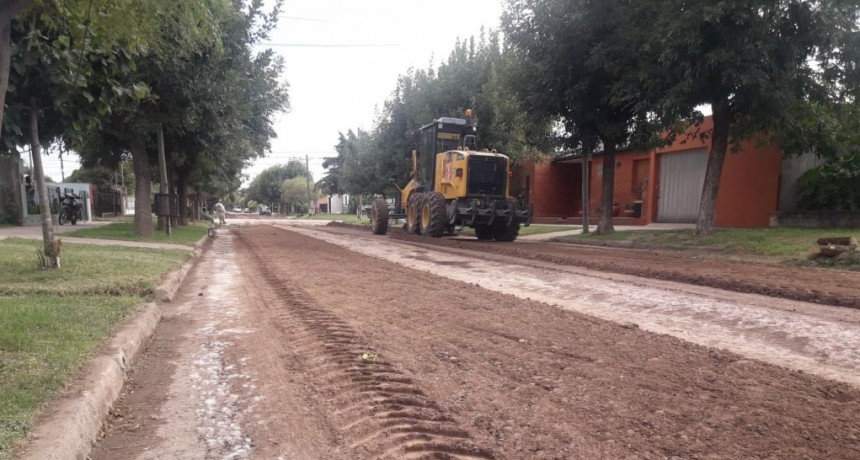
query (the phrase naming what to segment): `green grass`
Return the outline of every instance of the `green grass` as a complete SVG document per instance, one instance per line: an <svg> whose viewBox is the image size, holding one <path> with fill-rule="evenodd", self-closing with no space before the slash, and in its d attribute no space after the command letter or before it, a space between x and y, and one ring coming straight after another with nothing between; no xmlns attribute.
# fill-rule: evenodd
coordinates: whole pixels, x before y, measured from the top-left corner
<svg viewBox="0 0 860 460"><path fill-rule="evenodd" d="M121 222L133 222L135 216L131 215L122 215L124 216L112 217L94 217L93 220L103 222L112 222L116 223Z"/></svg>
<svg viewBox="0 0 860 460"><path fill-rule="evenodd" d="M622 241L629 242L635 247L663 247L673 249L703 249L726 255L747 255L781 257L803 257L818 238L830 236L851 236L860 237L860 229L812 229L790 228L758 228L754 229L718 229L714 234L703 237L696 236L693 230L678 230L666 231L650 230L620 231L605 235L594 234L570 236L566 238L590 241Z"/></svg>
<svg viewBox="0 0 860 460"><path fill-rule="evenodd" d="M144 296L151 294L161 274L179 267L190 254L183 250L158 250L111 246L102 246L68 243L63 245L61 255L62 270L42 270L37 267L35 251L42 244L39 240L10 239L0 240L0 273L4 273L0 281L0 295L9 296L32 294L46 294L62 296L85 295L121 295L126 294Z"/></svg>
<svg viewBox="0 0 860 460"><path fill-rule="evenodd" d="M24 436L32 424L38 408L77 371L93 350L123 317L151 293L163 274L180 266L189 256L189 251L161 250L64 243L61 255L63 268L58 270L43 270L38 267L35 250L41 243L31 240L7 239L0 241L0 334L0 459L10 458L15 442Z"/></svg>
<svg viewBox="0 0 860 460"><path fill-rule="evenodd" d="M139 302L138 298L127 296L117 297L97 296L60 297L54 296L29 295L25 296L0 298L0 403L0 458L9 458L15 442L24 437L32 425L37 409L53 392L62 387L68 377L80 367L90 353L122 318Z"/></svg>
<svg viewBox="0 0 860 460"><path fill-rule="evenodd" d="M531 225L527 227L521 227L519 235L528 235L548 233L559 232L563 231L576 230L582 228L579 226L571 226L549 225Z"/></svg>
<svg viewBox="0 0 860 460"><path fill-rule="evenodd" d="M141 237L134 234L134 226L133 222L116 222L102 226L84 229L63 234L65 236L103 239L154 242L179 244L188 245L192 245L206 234L210 224L203 222L198 222L185 226L179 226L173 229L169 236L165 232L155 230L152 237Z"/></svg>

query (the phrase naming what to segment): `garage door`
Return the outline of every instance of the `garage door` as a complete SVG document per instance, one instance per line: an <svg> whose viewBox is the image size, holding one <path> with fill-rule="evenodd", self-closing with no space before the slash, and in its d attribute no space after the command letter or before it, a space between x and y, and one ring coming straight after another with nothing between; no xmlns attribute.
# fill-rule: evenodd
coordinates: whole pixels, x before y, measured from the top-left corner
<svg viewBox="0 0 860 460"><path fill-rule="evenodd" d="M693 223L696 219L704 182L707 162L707 150L697 150L688 152L665 154L660 156L660 172L657 222L678 223Z"/></svg>

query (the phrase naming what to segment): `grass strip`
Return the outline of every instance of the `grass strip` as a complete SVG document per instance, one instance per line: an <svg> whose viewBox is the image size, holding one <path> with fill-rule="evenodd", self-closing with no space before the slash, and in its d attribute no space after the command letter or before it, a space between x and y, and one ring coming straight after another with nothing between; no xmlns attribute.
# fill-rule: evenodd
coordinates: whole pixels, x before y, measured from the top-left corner
<svg viewBox="0 0 860 460"><path fill-rule="evenodd" d="M62 297L43 295L27 295L14 297L0 297L0 403L0 458L9 458L16 440L24 437L32 425L38 408L76 372L93 350L113 328L142 299L131 296L86 296Z"/></svg>
<svg viewBox="0 0 860 460"><path fill-rule="evenodd" d="M187 245L192 245L206 234L210 225L209 223L201 222L196 222L186 226L178 226L172 229L171 234L167 236L166 232L155 230L152 237L142 237L134 234L134 226L133 222L115 222L103 226L83 229L77 231L66 233L60 236L105 239L168 243Z"/></svg>
<svg viewBox="0 0 860 460"><path fill-rule="evenodd" d="M0 460L11 457L16 441L26 436L42 404L76 372L99 344L132 309L148 297L165 273L179 267L191 255L188 251L166 250L78 244L64 244L61 256L63 268L58 270L43 270L38 267L35 251L41 242L22 239L0 239L0 313Z"/></svg>
<svg viewBox="0 0 860 460"><path fill-rule="evenodd" d="M726 255L751 255L777 257L803 257L818 238L832 236L860 236L860 229L816 229L794 228L756 228L754 229L719 229L709 236L696 236L694 230L648 230L618 231L608 234L571 235L565 238L592 241L629 242L634 247L665 248L682 250L687 249L703 249Z"/></svg>
<svg viewBox="0 0 860 460"><path fill-rule="evenodd" d="M62 270L43 270L37 267L36 250L42 245L40 240L10 239L0 241L0 273L4 274L0 287L0 295L13 296L17 295L40 294L63 296L86 295L125 295L146 296L151 294L164 273L178 268L190 254L183 250L156 250L152 249L67 243L63 245L61 256Z"/></svg>

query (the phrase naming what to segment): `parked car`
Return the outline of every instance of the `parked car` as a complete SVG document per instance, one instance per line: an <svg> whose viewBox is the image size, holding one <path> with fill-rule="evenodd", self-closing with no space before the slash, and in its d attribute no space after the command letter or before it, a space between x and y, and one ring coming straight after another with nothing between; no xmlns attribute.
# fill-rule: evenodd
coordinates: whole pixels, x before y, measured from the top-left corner
<svg viewBox="0 0 860 460"><path fill-rule="evenodd" d="M271 209L265 206L261 207L260 210L259 215L267 215L271 216L272 214L272 213Z"/></svg>

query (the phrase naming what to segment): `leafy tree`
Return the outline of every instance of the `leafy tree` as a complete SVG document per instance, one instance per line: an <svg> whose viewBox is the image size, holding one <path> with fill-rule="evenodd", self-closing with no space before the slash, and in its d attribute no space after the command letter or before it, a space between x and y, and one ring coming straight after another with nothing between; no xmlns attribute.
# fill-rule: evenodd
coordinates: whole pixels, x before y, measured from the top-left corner
<svg viewBox="0 0 860 460"><path fill-rule="evenodd" d="M95 159L130 151L137 178L135 232L146 236L152 232L149 210L151 153L156 125L164 124L168 161L175 173L174 190L178 189L181 201L185 203L189 187L218 196L224 196L239 187L242 168L253 158L269 148L269 140L273 135L271 115L287 106L286 87L279 82L279 75L282 64L270 50L255 54L250 51L250 45L268 33L277 18L278 1L270 14L262 14L262 0L255 0L246 6L241 0L232 0L222 8L210 8L206 21L216 33L207 41L184 41L181 33L175 36L169 22L162 32L164 40L176 42L175 52L162 54L149 53L140 58L133 74L151 85L155 97L141 104L127 104L113 108L100 128L93 131L84 144L103 147L93 150Z"/></svg>
<svg viewBox="0 0 860 460"><path fill-rule="evenodd" d="M12 21L21 12L33 5L34 0L2 0L0 3L0 127L2 127L4 114L5 100L8 86L12 52ZM2 138L2 129L0 129L0 138Z"/></svg>
<svg viewBox="0 0 860 460"><path fill-rule="evenodd" d="M304 163L296 160L293 160L284 165L276 165L268 168L260 173L252 180L247 189L247 197L250 199L260 203L282 203L286 202L282 196L282 186L285 181L295 178L302 178L302 180L306 180L311 177Z"/></svg>
<svg viewBox="0 0 860 460"><path fill-rule="evenodd" d="M478 134L483 147L500 151L506 147L523 145L508 140L520 134L512 130L494 129L494 118L497 112L492 108L493 100L486 89L494 67L502 59L497 31L462 41L458 40L448 58L435 69L431 66L427 69L409 69L399 77L392 95L385 103L372 131L368 133L355 133L353 140L347 135L346 142L353 145L354 156L344 156L339 152L337 159L328 163L337 168L337 173L327 177L336 181L339 190L355 194L387 194L395 190L389 181L393 178L400 185L407 180L411 168L410 151L417 147L417 134L420 127L439 117L446 116L462 116L466 108L472 108L477 117ZM503 152L515 158L522 157L528 149ZM330 186L334 181L326 180L325 185Z"/></svg>
<svg viewBox="0 0 860 460"><path fill-rule="evenodd" d="M295 209L299 209L301 204L308 202L308 186L306 177L294 177L294 178L283 181L281 188L281 202ZM316 196L316 190L313 190L313 191Z"/></svg>
<svg viewBox="0 0 860 460"><path fill-rule="evenodd" d="M216 196L225 196L237 190L241 184L242 171L250 162L270 149L270 139L276 135L271 124L275 113L289 108L287 86L279 81L284 62L270 50L252 54L250 45L265 37L277 15L262 13L258 1L248 11L241 11L238 4L220 19L219 28L224 35L220 43L209 45L193 56L172 59L168 65L160 65L153 74L153 91L162 98L162 119L170 120L166 130L166 144L170 154L169 162L174 172L180 202L185 203L190 188ZM277 2L273 12L280 8Z"/></svg>
<svg viewBox="0 0 860 460"><path fill-rule="evenodd" d="M562 128L559 138L561 147L588 152L601 148L603 159L601 209L598 233L613 232L612 214L615 164L615 153L618 148L629 146L644 147L656 140L655 116L648 116L648 107L637 99L637 94L626 91L625 81L638 64L638 56L627 49L630 43L626 37L631 25L625 21L626 0L606 0L599 2L587 0L509 0L504 18L506 36L511 44L510 52L519 66L512 66L511 73L515 89L527 114L546 120L557 120Z"/></svg>
<svg viewBox="0 0 860 460"><path fill-rule="evenodd" d="M175 27L171 45L180 40L200 40L210 35L211 29L206 29L209 0L181 3L163 1L139 2L128 0L109 2L57 0L52 2L40 2L23 16L19 15L11 26L11 41L19 51L12 60L7 105L11 109L3 120L2 127L5 149L12 150L26 141L30 143L33 152L35 175L39 193L47 204L41 167L41 144L47 144L62 136L68 145L80 146L81 134L101 127L105 116L124 104L134 106L149 95L149 87L135 80L135 58L147 49L151 52L173 50L164 41L146 40L160 35L171 26ZM42 206L45 254L49 256L53 246L49 210ZM139 193L139 215L135 220L143 220L148 214L148 200ZM148 177L138 182L138 186L149 183Z"/></svg>
<svg viewBox="0 0 860 460"><path fill-rule="evenodd" d="M832 71L853 52L842 47L846 38L857 34L858 0L805 1L797 0L716 0L705 2L691 2L684 0L641 0L629 3L625 14L649 26L635 28L641 35L641 46L633 51L642 58L635 71L641 78L639 83L666 111L689 117L699 105L710 104L714 123L706 175L697 221L697 234L711 234L715 227L715 210L724 160L730 145L760 133L776 134L803 130L809 127L802 118L793 117L808 103L837 96L839 85L827 84L828 77L839 77Z"/></svg>
<svg viewBox="0 0 860 460"><path fill-rule="evenodd" d="M324 191L329 195L333 195L342 193L341 185L343 172L342 169L348 159L358 155L356 141L358 136L350 129L345 136L342 132L339 132L339 141L335 148L337 155L336 157L328 157L324 159L322 166L327 171L325 176L321 180L316 183L316 187ZM360 136L362 131L358 130Z"/></svg>
<svg viewBox="0 0 860 460"><path fill-rule="evenodd" d="M269 32L275 25L281 2L277 1L269 14L262 12L262 2L256 0L244 11L241 2L234 1L232 11L223 17L219 26L224 35L219 46L209 47L189 60L175 63L162 73L155 90L168 96L172 102L169 112L178 114L171 126L168 143L171 148L171 162L176 173L181 203L189 187L217 196L225 196L237 190L241 184L242 170L254 159L270 149L270 139L276 135L272 126L274 113L290 108L286 84L280 81L284 61L268 49L258 53L251 53L251 45L267 38Z"/></svg>
<svg viewBox="0 0 860 460"><path fill-rule="evenodd" d="M505 50L491 69L488 80L484 86L486 98L484 111L489 111L492 122L486 129L483 135L490 140L490 144L500 152L510 153L514 160L537 160L542 152L551 152L557 145L549 135L552 125L551 120L537 113L531 113L519 95L518 71L523 68L518 61L514 52Z"/></svg>
<svg viewBox="0 0 860 460"><path fill-rule="evenodd" d="M144 97L147 88L134 86L126 87L117 82L105 82L106 90L115 93L93 105L93 96L87 89L95 74L106 70L127 67L131 53L120 53L119 49L94 37L90 40L83 40L80 46L73 47L68 32L73 26L66 20L62 2L41 4L18 17L12 25L11 38L20 50L12 61L6 102L11 114L3 119L4 150L15 152L18 145L29 144L32 152L34 177L42 216L44 265L48 267L58 267L57 251L53 236L50 208L42 165L42 145L49 144L75 126L97 123L96 114L91 105L105 111L117 97Z"/></svg>
<svg viewBox="0 0 860 460"><path fill-rule="evenodd" d="M22 55L21 50L32 51L29 47L22 47L12 35L13 20L21 21L20 13L26 12L32 29L40 31L44 36L63 41L67 48L70 43L75 46L64 55L55 57L76 58L74 63L59 70L67 70L69 75L75 75L75 80L81 77L82 69L73 67L83 65L82 55L86 48L109 51L123 48L127 58L143 47L157 54L173 52L174 43L164 42L161 34L163 27L173 30L175 38L184 43L204 41L213 33L207 26L206 17L211 9L216 7L224 0L203 0L187 2L178 2L171 0L152 0L143 2L136 0L53 0L49 2L37 2L33 0L1 0L0 5L0 109L4 107L12 61L13 47L19 50L16 56ZM0 127L4 124L4 117L10 113L0 110ZM94 48L89 45L92 40L100 43ZM17 63L19 73L23 73L23 66ZM0 130L0 137L7 135Z"/></svg>
<svg viewBox="0 0 860 460"><path fill-rule="evenodd" d="M73 171L66 179L67 182L78 183L90 183L94 185L98 188L106 188L116 184L119 185L119 181L117 178L118 168L97 165L89 167L82 167ZM129 173L127 165L123 162L120 167L124 175L123 182L127 188L134 188L134 176Z"/></svg>

